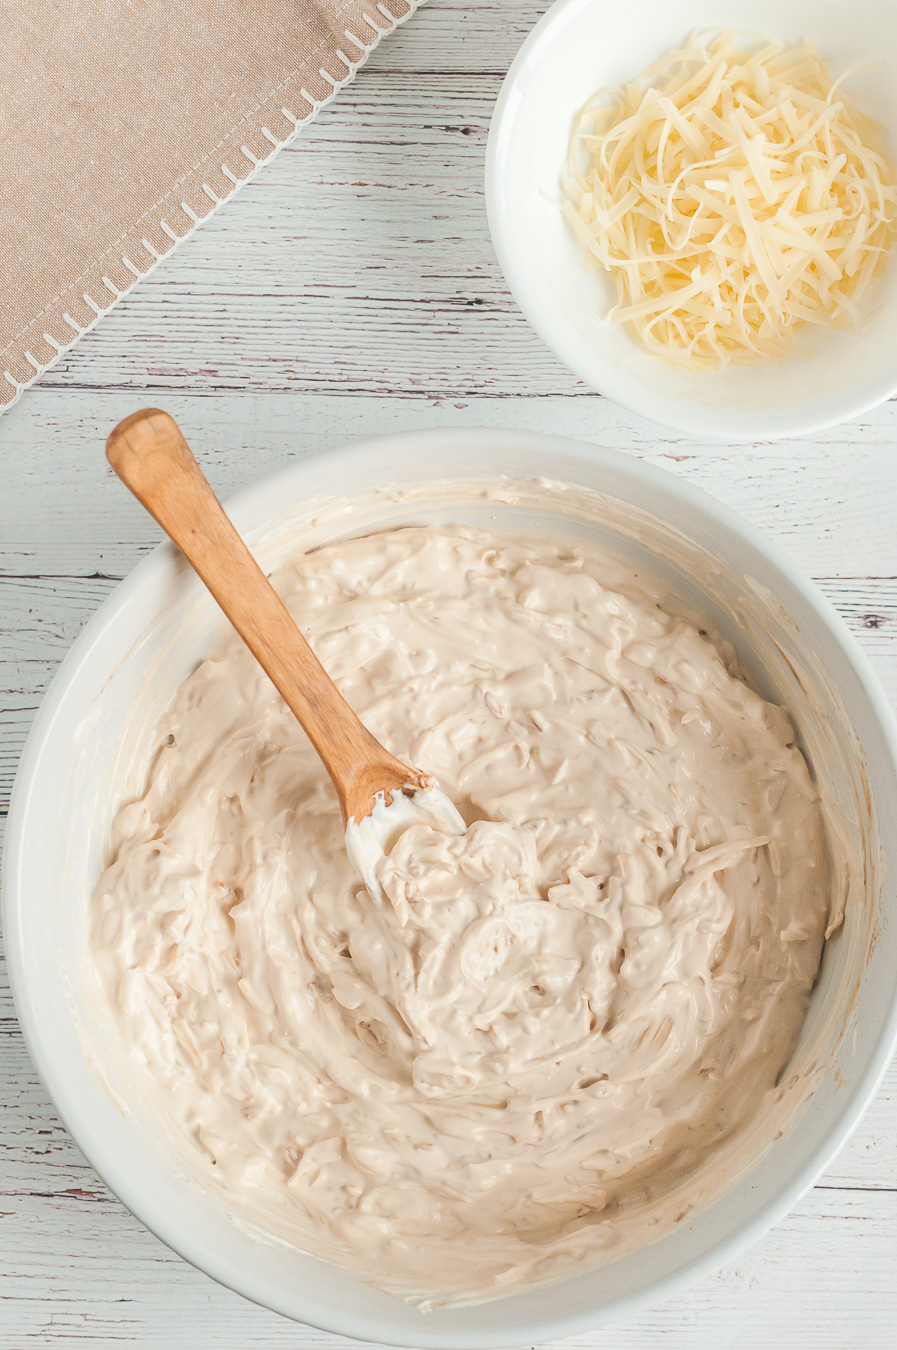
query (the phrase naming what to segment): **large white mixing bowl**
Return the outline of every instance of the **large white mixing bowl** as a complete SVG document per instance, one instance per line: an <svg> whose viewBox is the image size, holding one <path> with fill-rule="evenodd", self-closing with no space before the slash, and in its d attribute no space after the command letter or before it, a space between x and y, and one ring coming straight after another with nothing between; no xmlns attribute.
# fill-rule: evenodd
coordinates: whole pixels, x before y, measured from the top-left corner
<svg viewBox="0 0 897 1350"><path fill-rule="evenodd" d="M627 507L607 506L612 526L584 522L558 498L548 513L525 496L502 506L429 490L352 520L351 531L402 520L463 519L528 530L547 528L614 537L620 548L642 554L736 643L758 687L788 704L824 792L836 801L866 876L850 897L844 931L830 943L792 1072L820 1074L808 1104L718 1200L649 1246L556 1286L530 1289L487 1304L422 1314L307 1254L259 1242L230 1220L225 1203L191 1178L189 1161L170 1158L140 1112L115 1104L116 1074L83 991L88 897L104 857L112 809L137 787L144 766L138 753L159 713L206 647L219 617L210 597L170 546L160 547L117 589L76 642L43 702L24 753L11 807L4 881L4 920L17 1009L33 1059L67 1126L97 1170L134 1213L169 1245L218 1280L272 1309L336 1332L407 1346L504 1348L568 1335L633 1313L724 1263L781 1217L832 1159L870 1100L892 1053L897 1027L897 867L897 735L890 711L860 652L833 610L775 549L726 509L672 476L617 453L534 433L440 431L383 438L304 461L242 494L230 505L234 519L269 569L291 551L350 530L337 511L310 522L310 502L334 494L363 499L377 486L504 474L515 480L545 477L593 488ZM640 527L641 543L625 536L632 510L651 513Z"/></svg>

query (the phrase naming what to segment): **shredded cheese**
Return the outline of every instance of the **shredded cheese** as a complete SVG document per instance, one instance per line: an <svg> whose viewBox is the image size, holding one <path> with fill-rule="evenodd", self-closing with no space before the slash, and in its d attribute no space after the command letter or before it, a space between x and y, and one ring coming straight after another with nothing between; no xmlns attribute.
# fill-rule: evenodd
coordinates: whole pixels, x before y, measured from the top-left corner
<svg viewBox="0 0 897 1350"><path fill-rule="evenodd" d="M588 255L613 275L619 298L609 317L631 325L651 353L698 368L719 368L731 362L783 355L798 324L859 325L862 315L860 300L881 271L896 234L897 194L894 171L880 147L880 126L848 105L814 48L807 42L787 48L764 39L752 52L731 32L696 37L667 54L623 90L600 92L581 110L572 133L563 214Z"/></svg>

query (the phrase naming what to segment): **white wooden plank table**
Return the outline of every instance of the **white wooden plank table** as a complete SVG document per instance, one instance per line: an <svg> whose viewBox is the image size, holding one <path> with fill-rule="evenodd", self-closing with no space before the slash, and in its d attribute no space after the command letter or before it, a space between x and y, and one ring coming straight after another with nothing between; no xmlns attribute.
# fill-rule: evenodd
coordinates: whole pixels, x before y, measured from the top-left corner
<svg viewBox="0 0 897 1350"><path fill-rule="evenodd" d="M360 76L298 141L134 293L0 422L0 817L31 717L50 678L80 627L115 584L159 536L106 468L101 442L116 420L146 403L161 403L179 418L218 489L227 493L288 461L366 434L413 427L485 425L553 430L620 447L705 487L777 539L835 602L869 654L892 699L897 698L897 403L811 440L737 448L691 441L643 422L587 391L553 359L521 319L502 282L489 243L483 206L482 163L489 115L504 69L543 6L526 0L433 0L421 14L383 46ZM104 1187L61 1126L28 1060L0 972L0 1348L133 1345L170 1350L338 1347L339 1339L281 1320L211 1282L154 1239ZM785 1343L797 1350L865 1350L897 1341L897 1075L893 1069L856 1137L793 1214L743 1258L674 1301L612 1330L579 1338L577 1345L621 1350L719 1350Z"/></svg>

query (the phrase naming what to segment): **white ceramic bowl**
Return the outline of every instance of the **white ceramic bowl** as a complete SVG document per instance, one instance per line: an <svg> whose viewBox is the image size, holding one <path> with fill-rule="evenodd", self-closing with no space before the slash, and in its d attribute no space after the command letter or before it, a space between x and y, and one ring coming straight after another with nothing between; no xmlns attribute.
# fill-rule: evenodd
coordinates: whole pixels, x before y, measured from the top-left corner
<svg viewBox="0 0 897 1350"><path fill-rule="evenodd" d="M424 484L423 496L355 519L352 531L406 520L457 519L525 530L553 529L607 538L660 570L738 646L758 686L791 707L815 770L827 792L838 799L865 851L869 885L851 898L844 932L831 943L794 1062L796 1072L818 1063L821 1079L806 1108L720 1199L647 1248L552 1287L527 1290L485 1305L421 1314L306 1254L257 1242L229 1220L223 1201L191 1181L189 1164L168 1158L137 1112L118 1109L102 1082L117 1083L82 988L88 898L104 857L111 811L138 787L145 766L139 752L165 703L205 650L220 616L205 590L170 546L160 547L113 593L76 641L45 698L24 751L11 805L3 882L4 924L17 1011L35 1064L69 1129L99 1173L137 1216L174 1249L218 1280L272 1309L329 1330L399 1345L452 1348L530 1345L628 1315L720 1266L780 1218L832 1159L876 1089L894 1047L897 979L897 736L891 714L854 641L831 608L777 551L726 509L673 476L619 453L534 433L430 431L383 438L300 462L235 498L229 509L267 568L290 553L348 530L338 517L309 524L315 500L335 493L362 500L381 484ZM438 480L502 475L512 479L549 478L588 487L649 516L642 545L614 528L583 523L564 504L547 513L520 500L502 507L435 492ZM668 539L675 540L680 566L663 561Z"/></svg>
<svg viewBox="0 0 897 1350"><path fill-rule="evenodd" d="M681 430L726 441L750 441L807 433L857 416L897 393L897 262L892 262L877 294L878 311L860 332L812 330L796 347L813 355L713 372L694 372L667 364L645 353L623 325L595 321L615 299L610 279L598 269L585 272L583 253L556 206L573 118L592 93L625 83L695 28L738 27L789 41L811 39L838 75L854 61L881 57L881 64L863 70L846 85L886 127L892 158L897 150L897 4L892 0L863 0L851 5L815 5L806 0L651 0L620 4L605 0L556 0L526 40L506 76L493 116L486 157L486 203L493 242L508 285L527 319L557 356L586 383L631 410Z"/></svg>

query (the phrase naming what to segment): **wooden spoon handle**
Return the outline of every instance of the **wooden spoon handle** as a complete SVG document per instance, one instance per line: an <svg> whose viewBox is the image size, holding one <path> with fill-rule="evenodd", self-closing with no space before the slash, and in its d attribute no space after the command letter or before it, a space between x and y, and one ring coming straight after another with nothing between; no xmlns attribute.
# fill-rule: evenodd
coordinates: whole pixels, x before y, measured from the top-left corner
<svg viewBox="0 0 897 1350"><path fill-rule="evenodd" d="M418 777L392 757L365 727L336 688L222 508L174 420L162 410L145 409L123 420L107 439L107 457L115 472L185 555L300 722L334 782L345 818L354 785L376 765L392 768L411 782Z"/></svg>

